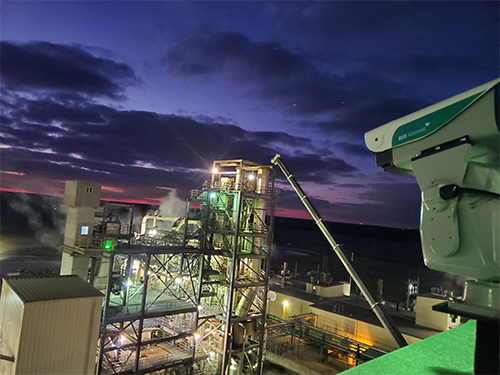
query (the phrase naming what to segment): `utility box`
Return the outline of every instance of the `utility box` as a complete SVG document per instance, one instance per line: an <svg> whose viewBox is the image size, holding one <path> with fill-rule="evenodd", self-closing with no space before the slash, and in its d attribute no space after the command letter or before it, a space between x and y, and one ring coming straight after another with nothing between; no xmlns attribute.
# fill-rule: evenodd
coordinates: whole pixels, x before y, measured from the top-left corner
<svg viewBox="0 0 500 375"><path fill-rule="evenodd" d="M436 305L445 301L446 297L431 295L433 294L417 295L416 308L416 324L437 330L444 331L457 326L460 324L460 317L453 317L449 314L439 312L432 310L432 306Z"/></svg>
<svg viewBox="0 0 500 375"><path fill-rule="evenodd" d="M13 374L95 374L96 354L103 298L103 294L77 276L48 276L7 278L3 280L0 302L0 374L8 375Z"/></svg>

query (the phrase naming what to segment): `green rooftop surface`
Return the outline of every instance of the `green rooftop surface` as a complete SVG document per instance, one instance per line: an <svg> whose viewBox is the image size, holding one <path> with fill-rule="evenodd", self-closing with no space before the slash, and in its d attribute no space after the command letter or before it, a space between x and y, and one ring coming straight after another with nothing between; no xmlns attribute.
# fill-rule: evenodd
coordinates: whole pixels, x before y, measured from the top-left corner
<svg viewBox="0 0 500 375"><path fill-rule="evenodd" d="M470 321L455 328L443 332L385 355L343 372L341 374L352 375L371 375L375 374L388 375L417 375L421 374L438 375L460 375L473 374L474 368L474 357L476 322Z"/></svg>

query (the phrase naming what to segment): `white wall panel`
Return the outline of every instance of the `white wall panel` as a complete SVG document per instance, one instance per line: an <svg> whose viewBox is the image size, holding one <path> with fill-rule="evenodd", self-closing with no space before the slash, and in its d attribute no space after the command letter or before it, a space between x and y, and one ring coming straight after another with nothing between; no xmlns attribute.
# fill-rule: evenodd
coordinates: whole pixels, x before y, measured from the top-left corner
<svg viewBox="0 0 500 375"><path fill-rule="evenodd" d="M10 357L14 357L15 362L0 360L0 374L5 375L14 374L16 370L17 356L21 329L24 312L24 306L21 300L5 281L2 286L2 290L0 300L0 354Z"/></svg>
<svg viewBox="0 0 500 375"><path fill-rule="evenodd" d="M102 299L98 297L92 297L35 302L26 304L17 363L17 374L93 374L96 355L96 349Z"/></svg>

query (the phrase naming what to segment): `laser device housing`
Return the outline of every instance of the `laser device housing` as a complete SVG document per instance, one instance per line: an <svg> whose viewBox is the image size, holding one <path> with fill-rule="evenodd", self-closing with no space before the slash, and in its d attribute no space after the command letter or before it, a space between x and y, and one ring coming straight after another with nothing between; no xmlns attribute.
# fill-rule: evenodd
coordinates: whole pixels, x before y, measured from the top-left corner
<svg viewBox="0 0 500 375"><path fill-rule="evenodd" d="M485 316L497 316L500 299L500 193L500 133L499 94L500 78L391 122L366 133L365 142L368 148L376 154L377 165L389 172L414 175L422 192L420 231L425 264L432 269L456 274L474 279L467 282L465 298L460 308Z"/></svg>

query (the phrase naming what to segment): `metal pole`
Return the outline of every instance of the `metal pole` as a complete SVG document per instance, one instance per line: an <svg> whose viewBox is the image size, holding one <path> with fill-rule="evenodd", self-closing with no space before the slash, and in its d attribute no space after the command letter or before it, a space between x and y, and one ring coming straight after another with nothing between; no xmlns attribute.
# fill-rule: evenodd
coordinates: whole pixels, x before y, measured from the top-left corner
<svg viewBox="0 0 500 375"><path fill-rule="evenodd" d="M232 344L234 337L229 338L231 330L231 323L234 294L234 288L236 272L236 268L238 260L237 256L238 248L238 241L240 234L240 221L243 196L243 190L240 190L237 195L238 199L236 206L237 208L237 215L236 215L234 239L232 244L233 252L231 262L231 277L226 301L227 315L225 318L225 325L224 350L222 366L222 374L226 375L228 366L229 366L232 352ZM231 349L228 347L231 346Z"/></svg>
<svg viewBox="0 0 500 375"><path fill-rule="evenodd" d="M267 342L267 311L268 305L267 296L269 289L269 273L271 262L271 256L270 256L272 247L274 232L275 212L276 198L273 196L274 192L275 170L273 169L269 172L274 174L270 178L272 178L272 184L270 193L271 195L270 219L269 228L269 234L267 239L268 251L267 257L264 264L266 273L264 289L262 312L263 317L262 320L262 330L259 337L260 337L258 361L258 367L256 371L257 375L263 375L263 363L265 358L265 354Z"/></svg>
<svg viewBox="0 0 500 375"><path fill-rule="evenodd" d="M496 374L500 373L500 320L489 320L478 318L476 321L476 337L475 348L474 371L474 375Z"/></svg>
<svg viewBox="0 0 500 375"><path fill-rule="evenodd" d="M208 212L206 220L202 218L203 222L203 226L204 232L203 238L200 244L199 244L201 252L199 260L199 264L198 277L199 283L195 292L195 299L197 304L197 308L195 314L195 333L197 333L199 328L198 324L200 315L201 298L201 294L203 285L203 274L205 259L205 253L207 237L208 219ZM191 198L187 203L186 216L187 218L190 208ZM194 347L192 355L192 362L193 364L195 359L196 353L196 347ZM193 366L191 366L189 374L192 375L194 372ZM196 345L196 343L193 335L193 341ZM209 203L209 198L207 201L207 206ZM200 336L200 342L202 339Z"/></svg>
<svg viewBox="0 0 500 375"><path fill-rule="evenodd" d="M279 166L285 176L296 192L313 219L318 226L349 273L365 297L370 306L383 326L389 333L395 344L399 347L403 347L408 344L398 329L389 317L384 311L379 303L374 299L356 271L347 258L334 238L330 231L323 222L323 220L302 189L296 180L286 167L282 161L279 154L276 154L271 161L275 165Z"/></svg>
<svg viewBox="0 0 500 375"><path fill-rule="evenodd" d="M97 370L97 374L101 374L103 363L106 336L106 330L109 311L110 296L112 287L112 277L114 262L115 253L113 250L110 254L110 260L109 264L108 275L105 299L103 309L101 326L100 327L100 331L99 360Z"/></svg>
<svg viewBox="0 0 500 375"><path fill-rule="evenodd" d="M140 368L140 356L142 341L142 336L143 332L145 311L146 307L147 291L149 276L148 272L150 267L150 263L152 254L150 250L146 253L147 257L145 263L145 272L143 280L143 294L141 300L141 306L139 322L138 333L138 340L136 348L136 356L135 369L135 373L138 373Z"/></svg>

